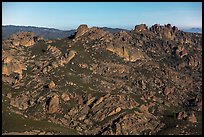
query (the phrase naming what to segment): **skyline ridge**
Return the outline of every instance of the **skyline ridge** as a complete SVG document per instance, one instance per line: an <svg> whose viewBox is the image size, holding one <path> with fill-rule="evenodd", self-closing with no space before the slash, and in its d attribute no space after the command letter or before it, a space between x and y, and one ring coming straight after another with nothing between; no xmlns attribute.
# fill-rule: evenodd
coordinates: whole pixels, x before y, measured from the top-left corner
<svg viewBox="0 0 204 137"><path fill-rule="evenodd" d="M13 2L2 2L2 24L5 25L14 24L12 25L35 26L39 26L55 28L63 30L68 29L77 28L81 24L87 24L90 26L104 26L109 27L130 29L134 27L135 24L140 24L144 23L148 26L151 26L153 24L164 24L169 23L180 28L183 27L183 28L202 27L202 2L59 2L19 2L21 3Z"/></svg>

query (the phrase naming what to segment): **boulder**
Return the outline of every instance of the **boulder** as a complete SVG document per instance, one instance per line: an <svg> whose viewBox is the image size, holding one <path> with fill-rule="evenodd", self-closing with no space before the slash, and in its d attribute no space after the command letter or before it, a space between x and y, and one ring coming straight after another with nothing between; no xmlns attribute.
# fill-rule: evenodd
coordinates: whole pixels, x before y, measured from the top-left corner
<svg viewBox="0 0 204 137"><path fill-rule="evenodd" d="M73 59L77 52L73 50L72 49L69 53L67 58L66 59L67 64L71 59Z"/></svg>
<svg viewBox="0 0 204 137"><path fill-rule="evenodd" d="M54 81L51 81L48 86L49 89L51 89L55 88L56 85L55 85Z"/></svg>
<svg viewBox="0 0 204 137"><path fill-rule="evenodd" d="M62 93L61 98L62 98L64 102L66 102L70 100L70 96L68 94L64 93Z"/></svg>
<svg viewBox="0 0 204 137"><path fill-rule="evenodd" d="M53 95L53 96L46 101L46 112L49 113L55 113L59 112L60 107L59 102L60 104L59 100L59 96L56 94Z"/></svg>

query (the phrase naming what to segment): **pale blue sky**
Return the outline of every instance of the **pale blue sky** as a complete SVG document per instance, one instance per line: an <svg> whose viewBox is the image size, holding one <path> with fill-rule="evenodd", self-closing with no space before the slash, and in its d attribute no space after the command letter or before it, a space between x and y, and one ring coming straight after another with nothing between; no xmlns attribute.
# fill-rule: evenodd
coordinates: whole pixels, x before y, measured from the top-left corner
<svg viewBox="0 0 204 137"><path fill-rule="evenodd" d="M15 25L34 26L54 28L66 30L73 29L77 28L80 24L86 24L90 27L95 26L117 27L120 28L133 29L135 25L139 24L144 23L150 26L154 24L167 24L169 23L178 27L183 28L202 27L202 2L2 2L2 25Z"/></svg>

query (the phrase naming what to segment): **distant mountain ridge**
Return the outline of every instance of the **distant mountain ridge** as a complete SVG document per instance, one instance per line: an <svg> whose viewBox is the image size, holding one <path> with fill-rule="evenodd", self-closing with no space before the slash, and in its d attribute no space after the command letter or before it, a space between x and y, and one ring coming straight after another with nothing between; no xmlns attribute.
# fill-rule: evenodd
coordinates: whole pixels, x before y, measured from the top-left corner
<svg viewBox="0 0 204 137"><path fill-rule="evenodd" d="M9 25L5 25L3 26L2 27L2 39L6 39L7 38L11 35L17 33L21 31L29 31L33 32L37 35L41 36L45 39L49 39L64 38L71 36L76 30L75 29L69 30L61 30L53 28L38 27L32 26L21 26ZM121 31L130 31L125 29L116 28L100 27L106 31L108 31L112 33L115 33Z"/></svg>
<svg viewBox="0 0 204 137"><path fill-rule="evenodd" d="M76 31L75 29L69 30L61 30L53 28L38 27L32 26L23 26L7 25L3 25L2 28L2 39L6 39L7 38L11 35L17 33L21 31L30 31L35 33L36 35L41 36L45 39L49 39L64 38L71 36ZM130 31L130 30L118 28L100 27L98 27L106 31L108 31L112 33L116 33L120 31ZM196 33L202 33L202 29L200 28L192 28L190 29L181 29L185 32Z"/></svg>
<svg viewBox="0 0 204 137"><path fill-rule="evenodd" d="M46 39L52 39L59 38L68 37L75 32L75 30L71 30L65 31L57 29L51 28L38 27L30 26L19 26L9 25L5 25L7 26L2 26L2 39L4 39L15 33L22 31L29 31L33 32L37 35L41 36Z"/></svg>
<svg viewBox="0 0 204 137"><path fill-rule="evenodd" d="M193 33L202 33L202 28L192 28L188 29L183 29L183 31Z"/></svg>

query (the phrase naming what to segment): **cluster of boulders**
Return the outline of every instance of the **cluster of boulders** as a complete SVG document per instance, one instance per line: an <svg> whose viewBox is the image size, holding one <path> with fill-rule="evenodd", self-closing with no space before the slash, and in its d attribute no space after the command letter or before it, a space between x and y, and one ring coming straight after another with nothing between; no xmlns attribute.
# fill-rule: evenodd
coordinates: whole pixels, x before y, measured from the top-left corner
<svg viewBox="0 0 204 137"><path fill-rule="evenodd" d="M134 113L128 114L126 115L121 118L112 125L108 127L108 128L104 133L103 131L102 135L135 135L148 134L150 135L155 133L159 131L164 125L159 123L159 118L158 118L153 115L149 113L143 113L136 111L132 112Z"/></svg>
<svg viewBox="0 0 204 137"><path fill-rule="evenodd" d="M11 84L13 83L13 84L17 82L17 81L22 79L23 71L23 70L27 70L27 68L25 64L16 57L10 53L6 51L3 50L2 55L2 67L3 81L7 82ZM17 77L13 77L10 75L15 75L16 73Z"/></svg>
<svg viewBox="0 0 204 137"><path fill-rule="evenodd" d="M63 101L68 103L72 99L79 101L77 105L69 110L67 114L65 112L65 119L68 119L63 121L70 127L77 127L83 130L84 126L88 126L92 129L90 133L93 134L131 134L140 134L146 130L149 130L152 134L155 133L165 125L160 123L159 119L150 113L149 114L148 108L143 110L143 106L139 107L139 104L128 96L124 95L115 95L107 94L99 98L89 95L84 98L84 96L67 94L68 93L63 93L61 97ZM55 94L50 98L48 99L47 111L49 113L59 113L59 109L61 109L59 105L59 96ZM108 118L113 120L112 124L108 122L105 127L103 125L95 127L94 128L93 123L98 122L102 122ZM134 113L127 114L125 113L128 109ZM142 108L137 111L133 110L134 108ZM72 123L73 119L75 122L75 124ZM113 126L115 127L114 132L113 131ZM107 130L102 130L107 127ZM117 120L114 121L115 117Z"/></svg>
<svg viewBox="0 0 204 137"><path fill-rule="evenodd" d="M19 32L21 33L11 35L9 38L9 39L14 46L18 46L20 45L28 47L29 46L33 45L38 41L44 39L40 36L34 36L36 35L32 32Z"/></svg>
<svg viewBox="0 0 204 137"><path fill-rule="evenodd" d="M68 55L67 53L66 53L57 60L52 62L51 65L53 68L57 68L57 67L61 66L61 67L68 63L70 60L74 58L74 56L78 53L76 51L73 50L69 51ZM48 69L49 71L49 65L48 68L46 66L43 70L43 72L47 72Z"/></svg>
<svg viewBox="0 0 204 137"><path fill-rule="evenodd" d="M59 57L62 53L61 52L58 48L54 46L48 45L47 50L47 51L51 53L54 57L59 58Z"/></svg>

